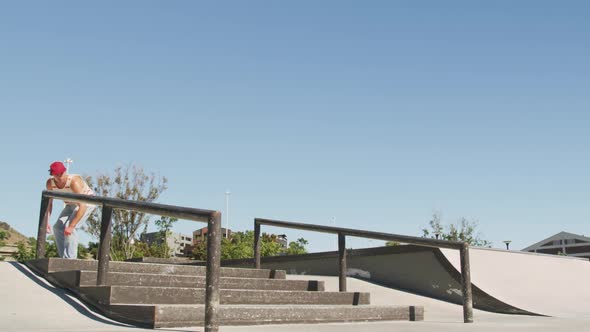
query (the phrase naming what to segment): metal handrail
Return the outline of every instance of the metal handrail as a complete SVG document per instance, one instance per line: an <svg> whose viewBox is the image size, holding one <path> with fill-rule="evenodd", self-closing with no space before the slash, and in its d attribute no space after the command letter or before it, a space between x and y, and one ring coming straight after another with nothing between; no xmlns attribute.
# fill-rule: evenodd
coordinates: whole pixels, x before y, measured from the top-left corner
<svg viewBox="0 0 590 332"><path fill-rule="evenodd" d="M149 213L208 223L207 240L206 291L205 302L205 332L217 332L219 327L218 311L220 300L219 288L221 247L221 212L212 210L199 209L154 203L133 201L115 198L49 191L45 190L42 192L36 252L36 258L44 258L46 251L47 215L50 199L56 199L100 206L102 210L102 215L98 259L97 286L104 286L108 284L108 277L111 234L111 221L113 208Z"/></svg>
<svg viewBox="0 0 590 332"><path fill-rule="evenodd" d="M423 238L411 236L362 230L295 222L276 220L261 218L255 218L254 227L254 244L255 268L261 269L261 261L260 238L261 233L260 226L265 225L310 231L335 234L339 235L338 236L339 268L339 290L342 292L346 291L346 278L347 266L346 259L347 253L345 245L345 237L349 236L382 240L389 241L396 241L404 243L430 247L455 249L460 251L462 295L463 295L463 315L465 323L473 323L473 303L471 281L470 277L469 246L468 242L451 241Z"/></svg>
<svg viewBox="0 0 590 332"><path fill-rule="evenodd" d="M454 241L450 241L417 237L389 233L352 229L296 222L290 222L260 218L256 218L255 222L259 224L264 224L272 226L280 226L286 228L305 230L326 233L341 234L349 236L367 238L388 241L394 241L422 246L453 249L460 249L464 242Z"/></svg>

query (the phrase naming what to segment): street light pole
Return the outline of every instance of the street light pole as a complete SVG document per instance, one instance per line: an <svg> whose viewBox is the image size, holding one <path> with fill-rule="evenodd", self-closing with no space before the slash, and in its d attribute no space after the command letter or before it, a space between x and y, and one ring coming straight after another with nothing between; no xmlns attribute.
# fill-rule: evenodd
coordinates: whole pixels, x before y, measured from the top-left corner
<svg viewBox="0 0 590 332"><path fill-rule="evenodd" d="M70 173L69 172L69 171L71 163L73 163L73 160L70 158L66 158L68 159L64 160L64 162L66 165L66 172Z"/></svg>
<svg viewBox="0 0 590 332"><path fill-rule="evenodd" d="M68 173L69 175L70 171L69 173L70 166L73 162L74 161L70 158L68 158L64 161L66 168L66 173ZM63 202L65 208L65 202Z"/></svg>
<svg viewBox="0 0 590 332"><path fill-rule="evenodd" d="M225 193L226 197L226 233L225 235L226 239L229 239L229 197L231 194L231 193L228 189Z"/></svg>
<svg viewBox="0 0 590 332"><path fill-rule="evenodd" d="M502 242L506 244L506 250L509 250L509 245L511 242L510 240L506 240Z"/></svg>

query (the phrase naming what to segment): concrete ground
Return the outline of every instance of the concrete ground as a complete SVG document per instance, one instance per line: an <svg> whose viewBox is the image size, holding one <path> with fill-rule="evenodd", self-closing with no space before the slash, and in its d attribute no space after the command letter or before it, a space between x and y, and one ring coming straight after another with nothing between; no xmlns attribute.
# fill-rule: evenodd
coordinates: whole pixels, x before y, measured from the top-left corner
<svg viewBox="0 0 590 332"><path fill-rule="evenodd" d="M478 332L491 331L517 331L552 332L556 330L568 331L590 331L590 318L584 317L565 318L518 316L496 314L474 310L475 324L462 324L462 307L452 304L383 287L355 279L349 278L347 282L350 291L365 291L371 293L371 303L377 305L394 304L423 305L425 309L425 322L387 322L284 325L244 326L222 326L219 331L228 332L278 331L284 332L299 331L333 332L384 331L413 331L417 332L432 331L474 331ZM119 331L153 331L128 326L111 320L95 313L78 300L61 289L56 288L34 275L23 265L10 262L0 262L0 331L20 331L43 332L66 331L102 332ZM309 279L324 280L328 291L337 290L337 277L322 277L289 275L287 279ZM176 329L158 329L162 331L204 331L202 327Z"/></svg>

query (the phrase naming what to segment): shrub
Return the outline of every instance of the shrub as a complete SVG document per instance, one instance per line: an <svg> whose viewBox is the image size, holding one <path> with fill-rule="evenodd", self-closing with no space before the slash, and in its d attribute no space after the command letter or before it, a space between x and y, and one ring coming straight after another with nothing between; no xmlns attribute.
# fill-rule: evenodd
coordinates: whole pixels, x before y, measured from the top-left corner
<svg viewBox="0 0 590 332"><path fill-rule="evenodd" d="M35 254L33 249L28 247L27 247L25 243L21 241L17 243L17 252L14 253L13 256L17 261L23 263L29 260L31 260L35 258Z"/></svg>

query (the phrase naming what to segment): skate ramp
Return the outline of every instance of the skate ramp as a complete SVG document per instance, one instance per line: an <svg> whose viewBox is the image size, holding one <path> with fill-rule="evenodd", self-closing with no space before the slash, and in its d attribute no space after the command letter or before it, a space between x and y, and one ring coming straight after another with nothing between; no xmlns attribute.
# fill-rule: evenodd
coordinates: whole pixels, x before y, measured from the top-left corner
<svg viewBox="0 0 590 332"><path fill-rule="evenodd" d="M471 247L470 252L471 274L474 308L499 313L564 317L590 317L590 308L584 305L590 302L590 285L585 284L590 278L590 262L582 259L490 249L480 249ZM403 245L401 246L373 248L352 250L348 251L347 275L392 288L457 304L462 304L459 251L453 250ZM298 274L336 276L338 272L338 252L326 252L295 256L269 257L262 258L262 268L283 269L290 274ZM252 260L222 261L225 266L248 266L252 264Z"/></svg>
<svg viewBox="0 0 590 332"><path fill-rule="evenodd" d="M586 259L528 253L512 251L474 248L470 248L471 275L472 283L504 303L532 312L544 315L558 317L590 317L590 262ZM441 249L442 253L458 272L460 268L459 252L453 250Z"/></svg>

